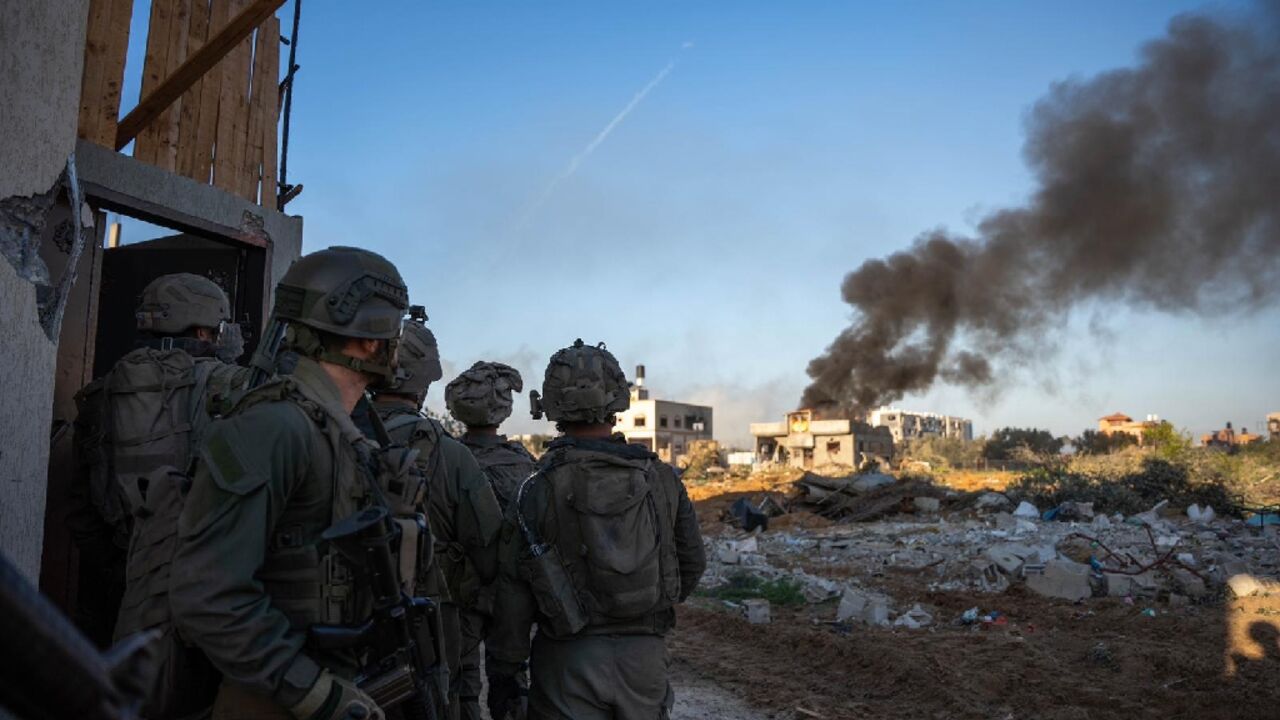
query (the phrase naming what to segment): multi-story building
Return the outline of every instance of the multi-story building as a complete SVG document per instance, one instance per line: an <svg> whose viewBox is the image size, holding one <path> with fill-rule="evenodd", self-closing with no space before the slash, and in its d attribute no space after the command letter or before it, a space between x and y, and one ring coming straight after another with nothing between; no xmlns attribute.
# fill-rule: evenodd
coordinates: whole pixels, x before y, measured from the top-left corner
<svg viewBox="0 0 1280 720"><path fill-rule="evenodd" d="M1270 441L1275 442L1280 442L1280 412L1270 413L1267 417L1267 428Z"/></svg>
<svg viewBox="0 0 1280 720"><path fill-rule="evenodd" d="M1098 431L1106 435L1125 434L1134 437L1140 446L1145 442L1144 437L1146 431L1159 425L1161 421L1158 415L1148 415L1144 421L1136 421L1123 413L1117 412L1098 419Z"/></svg>
<svg viewBox="0 0 1280 720"><path fill-rule="evenodd" d="M1201 436L1201 444L1207 447L1232 450L1237 447L1260 442L1264 439L1262 435L1251 433L1245 428L1241 428L1238 432L1234 429L1231 422L1227 422L1224 428Z"/></svg>
<svg viewBox="0 0 1280 720"><path fill-rule="evenodd" d="M782 422L752 423L749 430L755 439L755 454L758 462L811 469L827 466L845 466L856 468L871 460L886 462L893 457L894 440L888 429L846 419L814 419L811 409L788 413Z"/></svg>
<svg viewBox="0 0 1280 720"><path fill-rule="evenodd" d="M614 431L623 434L629 443L643 445L658 455L663 461L677 463L688 451L692 442L696 440L711 440L713 436L713 411L711 407L682 402L654 399L645 385L645 369L642 364L636 367L635 381L631 389L629 408L616 416Z"/></svg>
<svg viewBox="0 0 1280 720"><path fill-rule="evenodd" d="M867 414L866 423L874 427L887 427L897 444L909 439L933 436L973 440L973 426L971 421L964 418L928 412L915 412L902 410L895 408L882 407Z"/></svg>

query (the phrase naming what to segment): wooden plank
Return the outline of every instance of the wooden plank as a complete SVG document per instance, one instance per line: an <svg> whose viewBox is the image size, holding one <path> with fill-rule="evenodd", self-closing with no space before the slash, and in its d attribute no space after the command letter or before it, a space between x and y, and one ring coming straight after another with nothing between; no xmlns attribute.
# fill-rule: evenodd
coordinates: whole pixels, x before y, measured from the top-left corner
<svg viewBox="0 0 1280 720"><path fill-rule="evenodd" d="M152 0L143 73L141 96L145 98L161 83L167 70L167 62L169 22L173 0ZM145 132L138 134L134 152L135 157L145 162L155 164L158 153L159 136L156 127L147 127ZM117 144L116 150L122 149L124 144ZM116 140L119 141L119 127Z"/></svg>
<svg viewBox="0 0 1280 720"><path fill-rule="evenodd" d="M199 124L202 111L203 86L207 78L201 76L181 98L176 170L179 174L198 180L195 173ZM198 51L208 38L210 9L208 0L193 0L190 10L188 40L189 54Z"/></svg>
<svg viewBox="0 0 1280 720"><path fill-rule="evenodd" d="M155 122L159 143L157 152L156 165L171 172L176 172L181 110L181 97L163 111ZM169 77L187 57L191 0L172 0L169 30L169 49L166 56L166 69L163 77Z"/></svg>
<svg viewBox="0 0 1280 720"><path fill-rule="evenodd" d="M143 100L120 123L116 139L116 149L121 148L148 126L161 112L181 96L199 78L235 48L243 46L243 41L269 16L283 4L285 0L239 0L236 4L238 11L229 23L202 46L200 52L192 54L170 75L142 94ZM245 75L247 80L248 70L246 66Z"/></svg>
<svg viewBox="0 0 1280 720"><path fill-rule="evenodd" d="M246 38L228 53L222 66L223 72L222 85L220 89L219 111L214 168L214 185L238 195L240 173L238 165L242 158L243 135L247 112L246 99L249 74L250 38ZM243 14L243 7L247 0L232 0L232 11L236 16Z"/></svg>
<svg viewBox="0 0 1280 720"><path fill-rule="evenodd" d="M273 41L268 44L267 73L265 77L264 116L263 151L263 164L260 199L260 204L271 209L276 209L279 112L280 44L280 20L274 15L263 25L263 30Z"/></svg>
<svg viewBox="0 0 1280 720"><path fill-rule="evenodd" d="M126 64L134 5L133 0L112 0L108 34L109 40L108 51L105 57L103 100L100 106L100 116L97 122L98 144L111 148L115 138L119 117Z"/></svg>
<svg viewBox="0 0 1280 720"><path fill-rule="evenodd" d="M278 35L274 38L268 38L268 27L265 23L256 31L251 94L250 98L246 140L242 165L241 194L252 201L258 202L262 163L264 148L263 138L266 110L264 103L266 95L264 86L268 84L268 71L266 64L268 57L267 46L273 43L278 44Z"/></svg>
<svg viewBox="0 0 1280 720"><path fill-rule="evenodd" d="M207 184L212 180L213 158L219 112L219 100L225 59L205 74L201 82L201 111L196 132L196 144L198 149L194 161L192 178ZM224 27L230 18L231 7L230 0L211 0L208 37L212 37Z"/></svg>
<svg viewBox="0 0 1280 720"><path fill-rule="evenodd" d="M111 7L111 0L91 0L87 22L78 126L78 136L91 142L100 143L98 125L103 97L103 81L105 73L105 64L102 60L108 51L109 19Z"/></svg>

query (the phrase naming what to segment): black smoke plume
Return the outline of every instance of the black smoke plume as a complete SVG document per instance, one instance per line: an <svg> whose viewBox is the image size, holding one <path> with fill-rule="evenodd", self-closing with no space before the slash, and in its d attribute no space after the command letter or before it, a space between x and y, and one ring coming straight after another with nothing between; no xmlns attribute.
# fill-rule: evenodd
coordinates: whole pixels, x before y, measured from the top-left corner
<svg viewBox="0 0 1280 720"><path fill-rule="evenodd" d="M995 211L981 219L975 238L937 230L920 235L910 249L866 262L843 279L842 296L855 310L854 320L806 370L812 379L801 405L856 413L927 389L939 380L974 388L992 383L1009 361L1054 343L1051 332L1082 301L1104 301L1174 313L1258 310L1280 298L1280 20L1280 3L1271 3L1246 24L1197 15L1182 15L1170 22L1167 35L1144 46L1140 66L1055 84L1029 115L1024 155L1036 178L1036 190L1024 206Z"/></svg>

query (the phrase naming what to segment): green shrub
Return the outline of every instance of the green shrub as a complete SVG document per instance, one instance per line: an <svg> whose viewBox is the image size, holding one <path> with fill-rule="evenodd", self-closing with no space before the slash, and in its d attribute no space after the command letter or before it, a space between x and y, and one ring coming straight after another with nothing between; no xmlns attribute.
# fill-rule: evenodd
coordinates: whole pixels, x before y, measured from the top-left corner
<svg viewBox="0 0 1280 720"><path fill-rule="evenodd" d="M796 581L785 578L765 580L755 575L740 571L729 576L725 585L706 591L703 595L727 601L740 602L747 599L762 598L768 600L771 605L784 606L792 606L804 604L803 586Z"/></svg>

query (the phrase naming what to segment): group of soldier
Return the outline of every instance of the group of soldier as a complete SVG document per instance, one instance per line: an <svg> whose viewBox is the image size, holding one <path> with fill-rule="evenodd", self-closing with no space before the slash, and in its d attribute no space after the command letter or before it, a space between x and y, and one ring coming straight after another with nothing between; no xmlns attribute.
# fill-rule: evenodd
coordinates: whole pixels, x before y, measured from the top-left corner
<svg viewBox="0 0 1280 720"><path fill-rule="evenodd" d="M629 384L611 352L579 341L551 356L540 394L530 393L535 417L545 413L561 433L538 459L498 432L523 384L518 371L498 362L477 362L445 387L446 408L467 430L457 439L422 411L429 388L443 377L438 348L423 313L411 313L407 286L393 263L365 249L335 247L305 255L287 270L275 291L272 322L248 368L233 363L243 349L225 293L208 278L187 274L161 276L145 288L138 308L138 346L81 393L76 443L83 469L79 503L69 519L86 561L102 579L96 598L108 597L116 638L143 631L156 635L159 668L143 713L147 717L282 718L480 718L484 703L492 718L666 718L673 702L664 636L675 624L674 606L691 594L706 566L696 516L676 472L649 451L612 434L614 414L629 405ZM391 587L385 565L363 562L390 549Z"/></svg>

